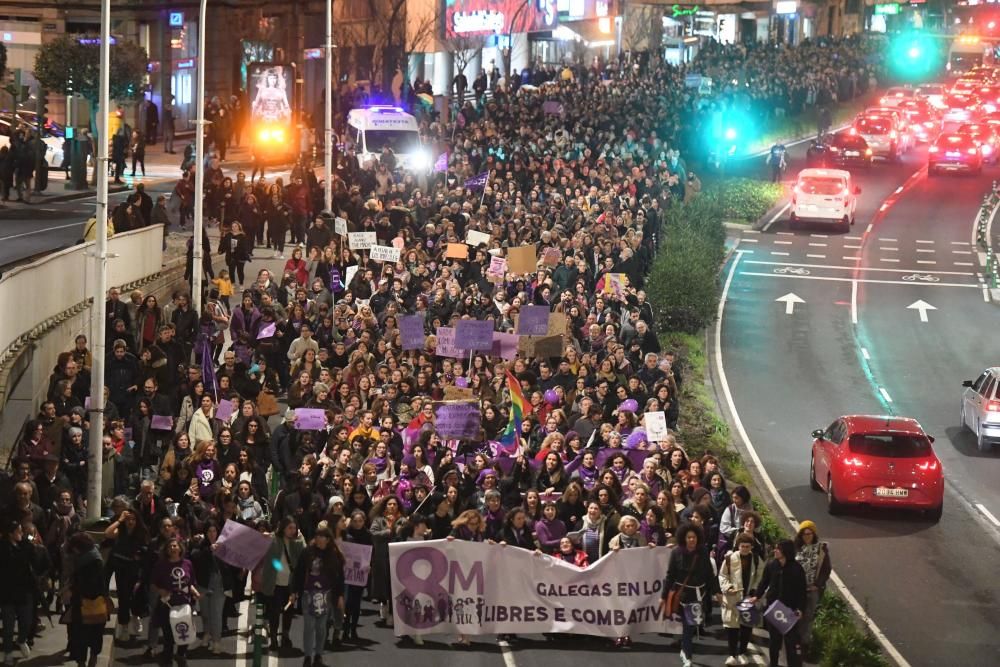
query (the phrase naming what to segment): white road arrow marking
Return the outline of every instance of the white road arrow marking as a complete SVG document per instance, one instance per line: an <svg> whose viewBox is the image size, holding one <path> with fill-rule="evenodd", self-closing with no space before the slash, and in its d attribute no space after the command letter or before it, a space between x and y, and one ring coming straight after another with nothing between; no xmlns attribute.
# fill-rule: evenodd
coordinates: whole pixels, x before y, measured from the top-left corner
<svg viewBox="0 0 1000 667"><path fill-rule="evenodd" d="M777 302L784 302L785 306L785 314L789 315L793 314L794 310L795 304L800 303L805 303L805 300L793 293L789 293L776 299Z"/></svg>
<svg viewBox="0 0 1000 667"><path fill-rule="evenodd" d="M928 322L928 317L927 312L930 310L937 310L935 307L922 300L919 300L906 307L909 309L914 309L919 311L920 319L921 322Z"/></svg>

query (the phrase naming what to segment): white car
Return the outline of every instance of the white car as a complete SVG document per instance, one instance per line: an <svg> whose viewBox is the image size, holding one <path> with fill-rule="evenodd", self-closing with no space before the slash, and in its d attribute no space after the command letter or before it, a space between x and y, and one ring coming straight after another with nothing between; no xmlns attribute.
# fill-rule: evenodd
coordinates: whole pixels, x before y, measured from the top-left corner
<svg viewBox="0 0 1000 667"><path fill-rule="evenodd" d="M879 99L879 105L886 107L894 107L907 100L913 99L916 94L915 90L909 87L898 86L894 87L890 87L883 96Z"/></svg>
<svg viewBox="0 0 1000 667"><path fill-rule="evenodd" d="M854 185L850 171L834 169L817 169L811 168L800 171L792 194L789 227L794 229L800 221L808 221L835 224L839 230L846 232L855 221L857 197L861 192L860 187Z"/></svg>
<svg viewBox="0 0 1000 667"><path fill-rule="evenodd" d="M963 394L961 412L962 426L970 429L976 435L978 451L988 452L994 443L1000 443L1000 399L997 395L998 385L1000 385L1000 367L992 367L983 371L977 379L964 381L965 390Z"/></svg>
<svg viewBox="0 0 1000 667"><path fill-rule="evenodd" d="M945 109L944 97L947 93L947 87L941 84L923 84L917 86L915 90L916 97L925 99L933 106L938 109Z"/></svg>
<svg viewBox="0 0 1000 667"><path fill-rule="evenodd" d="M50 135L43 134L42 140L46 147L45 160L50 169L58 169L62 163L63 159L63 139ZM10 145L10 137L12 130L10 121L0 117L0 147Z"/></svg>

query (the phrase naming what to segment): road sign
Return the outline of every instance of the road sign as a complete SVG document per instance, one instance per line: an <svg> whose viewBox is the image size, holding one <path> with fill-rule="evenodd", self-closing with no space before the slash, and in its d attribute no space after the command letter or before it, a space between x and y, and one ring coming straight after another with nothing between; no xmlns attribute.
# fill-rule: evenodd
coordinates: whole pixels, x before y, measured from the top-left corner
<svg viewBox="0 0 1000 667"><path fill-rule="evenodd" d="M785 314L789 315L793 314L794 310L795 304L800 303L805 303L805 300L793 293L789 293L774 300L785 304Z"/></svg>
<svg viewBox="0 0 1000 667"><path fill-rule="evenodd" d="M914 309L919 311L920 321L925 323L928 322L928 317L927 312L930 310L936 310L936 308L922 300L919 300L907 306L907 309Z"/></svg>

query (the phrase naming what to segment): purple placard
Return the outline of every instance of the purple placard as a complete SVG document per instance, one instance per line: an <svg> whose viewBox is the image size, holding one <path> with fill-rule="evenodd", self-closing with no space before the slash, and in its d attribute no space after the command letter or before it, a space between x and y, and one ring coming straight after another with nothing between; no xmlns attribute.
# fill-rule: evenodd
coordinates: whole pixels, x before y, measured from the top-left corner
<svg viewBox="0 0 1000 667"><path fill-rule="evenodd" d="M276 323L272 322L262 327L259 331L257 336L257 340L259 340L275 336L276 327Z"/></svg>
<svg viewBox="0 0 1000 667"><path fill-rule="evenodd" d="M632 449L628 450L619 448L605 448L598 451L595 460L596 467L603 469L611 458L619 453L625 455L631 464L632 470L637 471L641 470L643 461L650 456L653 452L649 450L642 450Z"/></svg>
<svg viewBox="0 0 1000 667"><path fill-rule="evenodd" d="M529 305L521 307L518 317L518 325L516 333L520 335L539 336L543 336L547 335L550 312L549 308L545 306Z"/></svg>
<svg viewBox="0 0 1000 667"><path fill-rule="evenodd" d="M231 400L223 399L219 401L216 410L215 417L224 422L228 422L234 411L234 406Z"/></svg>
<svg viewBox="0 0 1000 667"><path fill-rule="evenodd" d="M481 418L478 403L472 402L454 403L440 405L436 411L435 430L441 437L450 438L462 438L473 439L479 436Z"/></svg>
<svg viewBox="0 0 1000 667"><path fill-rule="evenodd" d="M295 411L296 418L294 423L297 430L325 430L327 423L324 409L309 408L297 408Z"/></svg>
<svg viewBox="0 0 1000 667"><path fill-rule="evenodd" d="M510 334L502 332L493 332L493 343L491 352L492 356L498 357L502 359L510 361L515 359L517 355L519 338L518 334Z"/></svg>
<svg viewBox="0 0 1000 667"><path fill-rule="evenodd" d="M84 409L89 412L91 407L91 399L89 395L85 397L84 404Z"/></svg>
<svg viewBox="0 0 1000 667"><path fill-rule="evenodd" d="M456 329L449 327L437 327L437 340L436 355L442 357L449 357L460 358L464 356L463 350L456 345Z"/></svg>
<svg viewBox="0 0 1000 667"><path fill-rule="evenodd" d="M561 115L565 109L560 101L550 100L543 103L543 113L549 115Z"/></svg>
<svg viewBox="0 0 1000 667"><path fill-rule="evenodd" d="M214 555L225 563L241 569L251 570L255 568L266 554L271 545L271 539L253 528L248 527L231 520L227 520L216 542L218 546L214 551Z"/></svg>
<svg viewBox="0 0 1000 667"><path fill-rule="evenodd" d="M173 417L168 415L153 415L151 419L150 428L156 430L171 430L173 427Z"/></svg>
<svg viewBox="0 0 1000 667"><path fill-rule="evenodd" d="M456 343L464 350L491 351L493 343L493 322L489 320L463 320L458 321L455 328Z"/></svg>
<svg viewBox="0 0 1000 667"><path fill-rule="evenodd" d="M411 316L401 316L398 318L402 347L403 350L414 350L423 349L425 344L424 323L424 317L420 315L413 315Z"/></svg>

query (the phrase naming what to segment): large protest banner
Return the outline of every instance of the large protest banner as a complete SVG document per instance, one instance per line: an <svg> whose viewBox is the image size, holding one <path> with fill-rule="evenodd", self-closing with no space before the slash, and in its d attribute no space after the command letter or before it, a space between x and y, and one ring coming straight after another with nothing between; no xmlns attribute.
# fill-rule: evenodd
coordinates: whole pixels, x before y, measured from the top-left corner
<svg viewBox="0 0 1000 667"><path fill-rule="evenodd" d="M611 637L653 632L680 632L680 623L665 620L660 609L661 591L671 549L667 547L630 549L614 552L582 570L570 564L518 548L461 541L438 541L390 543L390 566L396 636L441 633L479 634L564 632Z"/></svg>

